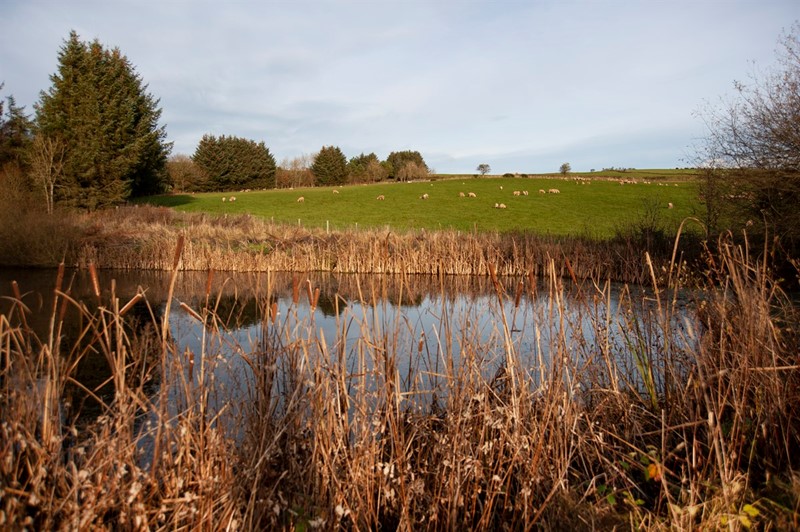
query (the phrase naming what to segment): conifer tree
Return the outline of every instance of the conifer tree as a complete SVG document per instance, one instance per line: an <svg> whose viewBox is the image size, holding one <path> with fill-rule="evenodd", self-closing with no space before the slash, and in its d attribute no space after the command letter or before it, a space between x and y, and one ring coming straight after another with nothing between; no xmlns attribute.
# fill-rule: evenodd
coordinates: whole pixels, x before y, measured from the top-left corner
<svg viewBox="0 0 800 532"><path fill-rule="evenodd" d="M206 189L215 191L234 190L246 188L274 188L276 165L275 160L263 141L258 143L252 140L231 136L222 136L204 135L197 147L192 159L205 175Z"/></svg>
<svg viewBox="0 0 800 532"><path fill-rule="evenodd" d="M60 138L64 143L62 182L55 199L69 206L92 209L120 203L131 197L162 192L167 184L166 160L172 145L165 142L166 132L158 123L161 113L156 99L146 92L147 88L127 58L117 49L106 49L97 40L85 44L73 30L59 53L58 72L51 76L52 87L46 92L42 92L36 108L37 131L47 137Z"/></svg>
<svg viewBox="0 0 800 532"><path fill-rule="evenodd" d="M333 146L328 146L322 148L316 157L311 169L315 177L315 181L318 186L325 186L340 185L345 183L348 174L346 158L340 148Z"/></svg>
<svg viewBox="0 0 800 532"><path fill-rule="evenodd" d="M10 163L15 164L20 167L24 166L25 153L30 144L32 137L32 123L29 117L24 113L24 107L17 106L14 97L9 94L4 101L0 100L0 168ZM0 91L4 85L0 83Z"/></svg>

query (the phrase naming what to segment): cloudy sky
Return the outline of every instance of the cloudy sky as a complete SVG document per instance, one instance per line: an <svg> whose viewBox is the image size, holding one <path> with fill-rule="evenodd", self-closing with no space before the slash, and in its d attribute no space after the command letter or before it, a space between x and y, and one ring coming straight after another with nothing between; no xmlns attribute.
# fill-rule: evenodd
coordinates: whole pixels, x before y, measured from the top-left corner
<svg viewBox="0 0 800 532"><path fill-rule="evenodd" d="M494 173L556 171L563 161L577 171L608 167L667 168L692 164L692 147L705 131L695 112L731 92L733 80L746 80L755 69L773 65L778 37L800 17L798 0L540 0L270 1L132 0L4 0L0 9L0 82L6 82L1 96L13 95L29 112L57 68L57 53L73 28L86 41L97 39L107 47L120 47L160 102L173 153L192 154L202 134L233 135L265 142L278 161L316 152L324 145L338 145L348 157L373 151L383 160L392 150L419 150L429 165L439 173L472 173L480 162L490 164Z"/></svg>

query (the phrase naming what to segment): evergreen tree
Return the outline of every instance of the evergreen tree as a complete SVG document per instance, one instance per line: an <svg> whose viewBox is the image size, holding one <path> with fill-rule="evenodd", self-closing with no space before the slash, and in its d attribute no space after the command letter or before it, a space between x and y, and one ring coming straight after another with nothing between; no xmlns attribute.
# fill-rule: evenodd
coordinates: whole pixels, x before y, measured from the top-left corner
<svg viewBox="0 0 800 532"><path fill-rule="evenodd" d="M353 157L349 160L347 165L349 181L353 183L382 181L386 176L386 173L375 153L371 153L367 155L363 154Z"/></svg>
<svg viewBox="0 0 800 532"><path fill-rule="evenodd" d="M40 94L36 119L39 132L48 137L64 139L63 186L59 188L56 200L71 206L92 209L120 203L131 197L162 192L167 184L166 160L172 145L165 142L166 132L158 123L161 113L156 99L146 92L146 87L126 57L117 49L107 50L97 41L85 44L74 31L59 52L59 71L51 76L52 88Z"/></svg>
<svg viewBox="0 0 800 532"><path fill-rule="evenodd" d="M409 172L402 172L404 166L410 163L416 164L415 169L418 173L427 174L429 170L419 151L415 151L405 150L407 151L394 152L390 153L386 161L389 173L389 177L395 179L401 178L405 174Z"/></svg>
<svg viewBox="0 0 800 532"><path fill-rule="evenodd" d="M347 178L347 161L344 154L338 147L332 146L328 146L322 148L316 157L311 169L315 177L315 181L318 186L327 186L340 185L345 183Z"/></svg>
<svg viewBox="0 0 800 532"><path fill-rule="evenodd" d="M192 159L205 175L205 181L207 190L219 191L249 188L274 188L276 165L275 160L263 141L258 143L254 141L233 136L222 136L204 135L197 147Z"/></svg>
<svg viewBox="0 0 800 532"><path fill-rule="evenodd" d="M4 102L0 99L0 169L10 163L15 164L19 167L24 167L25 153L32 141L32 123L29 117L24 113L24 107L18 107L13 96L9 95ZM0 84L1 91L4 84Z"/></svg>

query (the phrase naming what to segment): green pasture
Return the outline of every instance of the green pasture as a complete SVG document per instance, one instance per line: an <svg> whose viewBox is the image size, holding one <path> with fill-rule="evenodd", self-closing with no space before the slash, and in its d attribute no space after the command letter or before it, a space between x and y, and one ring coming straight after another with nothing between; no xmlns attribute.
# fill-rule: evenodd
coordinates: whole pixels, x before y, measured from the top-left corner
<svg viewBox="0 0 800 532"><path fill-rule="evenodd" d="M642 183L621 185L615 181L593 180L588 184L554 177L504 178L477 178L467 177L426 182L396 183L241 192L182 194L156 196L144 199L149 203L168 206L180 211L225 214L247 213L280 222L338 229L357 227L377 227L475 230L504 232L521 230L554 235L584 235L601 238L613 235L616 229L647 220L654 221L668 232L674 232L683 218L700 215L701 206L698 200L696 183L682 174ZM559 194L539 194L540 190L559 189ZM459 192L477 194L475 198L459 197ZM528 190L528 195L513 196L515 190ZM506 209L495 208L496 203L506 204ZM235 202L221 200L232 196L236 198ZM376 200L377 195L384 195L385 201ZM427 192L428 200L419 199ZM304 202L296 201L302 195Z"/></svg>

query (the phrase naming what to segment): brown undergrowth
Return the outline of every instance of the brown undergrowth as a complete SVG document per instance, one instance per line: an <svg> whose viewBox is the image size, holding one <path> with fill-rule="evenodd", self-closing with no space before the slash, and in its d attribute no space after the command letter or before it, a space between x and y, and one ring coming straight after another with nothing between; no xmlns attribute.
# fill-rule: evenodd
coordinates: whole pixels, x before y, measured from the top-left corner
<svg viewBox="0 0 800 532"><path fill-rule="evenodd" d="M179 213L163 207L139 205L85 214L30 215L24 223L15 217L8 221L6 238L0 239L0 260L7 265L57 266L62 260L69 266L87 267L90 262L101 268L140 270L170 270L172 250L179 236L185 237L185 247L181 265L182 269L200 271L334 271L340 273L440 274L487 276L491 264L501 276L530 274L541 276L550 271L550 262L555 262L558 275L581 279L600 277L637 284L650 282L648 270L641 261L642 252L649 251L658 272L668 262L673 247L663 238L654 240L651 228L631 227L610 240L599 241L588 236L560 237L522 233L508 233L410 230L396 231L390 228L330 231L278 224L247 215L221 216ZM697 257L698 244L687 245L684 235L682 250L690 262Z"/></svg>
<svg viewBox="0 0 800 532"><path fill-rule="evenodd" d="M624 287L619 305L609 305L611 282L583 283L578 312L568 311L556 260L544 273L547 303L525 324L538 340L532 346L515 340L517 302L538 285L507 280L488 268L496 297L477 313L493 315L492 334L477 333L468 315L461 320L442 312L435 349L404 334L405 320L377 316L381 290L367 281L361 288L362 312L341 311L335 338L325 338L312 319L298 317L300 300L314 307L319 294L310 284L295 283L292 306L283 314L276 312L270 283L258 290L262 320L260 336L247 346L227 332L216 314L210 273L203 304L180 304L181 312L203 325L201 348L179 351L169 330L175 308L150 309L154 327L138 333L126 325L126 314L148 300L143 292L128 301L102 297L97 287L95 304L73 300L61 273L55 283L50 331L42 339L29 329L21 301L0 318L2 421L0 428L0 526L8 528L65 529L479 529L642 528L646 529L795 528L799 526L800 370L797 308L772 279L767 263L753 260L744 249L723 241L706 255L705 282L695 289L690 312L681 311L682 262L666 270L668 287L641 293ZM79 426L64 405L65 388L76 385L74 368L88 351L101 352L108 362L113 393L101 398L103 414ZM219 403L218 365L239 360L243 396ZM82 312L81 335L70 343L61 342L61 318L69 307ZM182 241L169 266L176 273L182 256Z"/></svg>

